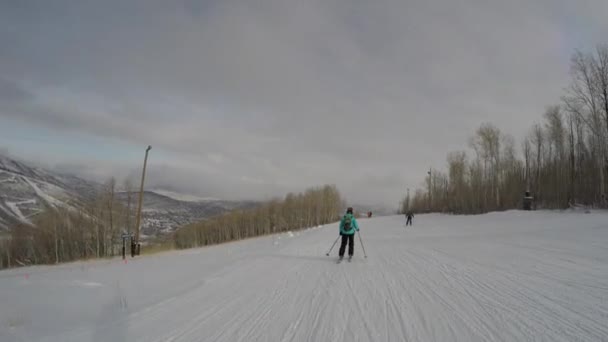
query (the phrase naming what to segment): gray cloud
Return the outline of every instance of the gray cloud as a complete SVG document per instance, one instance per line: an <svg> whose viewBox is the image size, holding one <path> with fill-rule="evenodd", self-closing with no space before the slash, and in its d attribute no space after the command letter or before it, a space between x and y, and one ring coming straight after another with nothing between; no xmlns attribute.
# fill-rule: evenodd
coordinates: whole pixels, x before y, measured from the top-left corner
<svg viewBox="0 0 608 342"><path fill-rule="evenodd" d="M200 192L204 195L248 198L277 195L311 185L335 182L352 201L396 203L406 187L417 187L429 165L442 166L446 152L466 147L466 138L483 121L491 121L516 137L540 116L546 105L556 102L567 81L568 57L583 37L589 45L608 34L608 27L598 13L608 13L608 6L603 0L587 0L573 4L563 1L410 1L270 0L248 1L131 1L89 1L11 2L0 5L0 97L12 105L0 107L0 115L57 130L73 130L141 145L151 144L170 152L172 160L151 164L151 183ZM106 172L123 172L118 163Z"/></svg>

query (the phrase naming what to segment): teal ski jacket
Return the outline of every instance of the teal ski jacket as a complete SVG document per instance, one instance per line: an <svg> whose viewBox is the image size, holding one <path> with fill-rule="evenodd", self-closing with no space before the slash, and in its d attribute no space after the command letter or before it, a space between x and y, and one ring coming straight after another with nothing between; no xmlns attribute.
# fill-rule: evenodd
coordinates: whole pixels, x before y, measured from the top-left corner
<svg viewBox="0 0 608 342"><path fill-rule="evenodd" d="M359 231L359 227L357 222L355 218L352 214L346 213L342 218L339 225L340 235L351 235L355 234L356 231ZM344 223L346 216L350 216L351 224L350 230L345 230Z"/></svg>

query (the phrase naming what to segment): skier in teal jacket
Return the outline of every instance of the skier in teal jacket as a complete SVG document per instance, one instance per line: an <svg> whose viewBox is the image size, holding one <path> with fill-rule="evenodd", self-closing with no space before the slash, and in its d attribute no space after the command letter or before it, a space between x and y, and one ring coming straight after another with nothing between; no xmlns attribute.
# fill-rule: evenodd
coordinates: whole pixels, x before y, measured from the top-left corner
<svg viewBox="0 0 608 342"><path fill-rule="evenodd" d="M339 251L339 258L343 259L347 243L349 247L349 259L351 259L353 255L354 251L354 236L355 232L359 231L359 227L357 222L353 214L353 208L349 207L346 213L343 217L340 222L339 228L341 237L342 237L341 244Z"/></svg>

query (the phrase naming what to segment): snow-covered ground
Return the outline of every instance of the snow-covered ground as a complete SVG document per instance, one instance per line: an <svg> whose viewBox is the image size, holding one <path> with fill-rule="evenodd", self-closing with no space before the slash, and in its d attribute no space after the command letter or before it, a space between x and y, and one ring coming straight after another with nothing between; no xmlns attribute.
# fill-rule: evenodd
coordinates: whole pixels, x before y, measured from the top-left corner
<svg viewBox="0 0 608 342"><path fill-rule="evenodd" d="M503 341L608 341L608 213L512 212L475 216L420 215L414 218L414 227L405 228L403 217L361 219L362 235L368 257L364 260L358 238L354 262L335 263L337 248L330 257L324 256L337 235L336 225L231 243L213 247L145 256L124 263L119 259L67 264L54 267L33 267L0 272L0 341Z"/></svg>

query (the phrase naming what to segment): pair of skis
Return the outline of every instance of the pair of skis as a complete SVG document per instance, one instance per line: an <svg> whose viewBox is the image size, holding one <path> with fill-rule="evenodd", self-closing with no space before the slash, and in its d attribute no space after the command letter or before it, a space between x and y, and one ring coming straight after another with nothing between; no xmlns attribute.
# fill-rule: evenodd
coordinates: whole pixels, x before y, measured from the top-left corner
<svg viewBox="0 0 608 342"><path fill-rule="evenodd" d="M343 258L339 258L336 263L339 264L345 259ZM349 256L347 259L348 262L352 262L352 257Z"/></svg>

